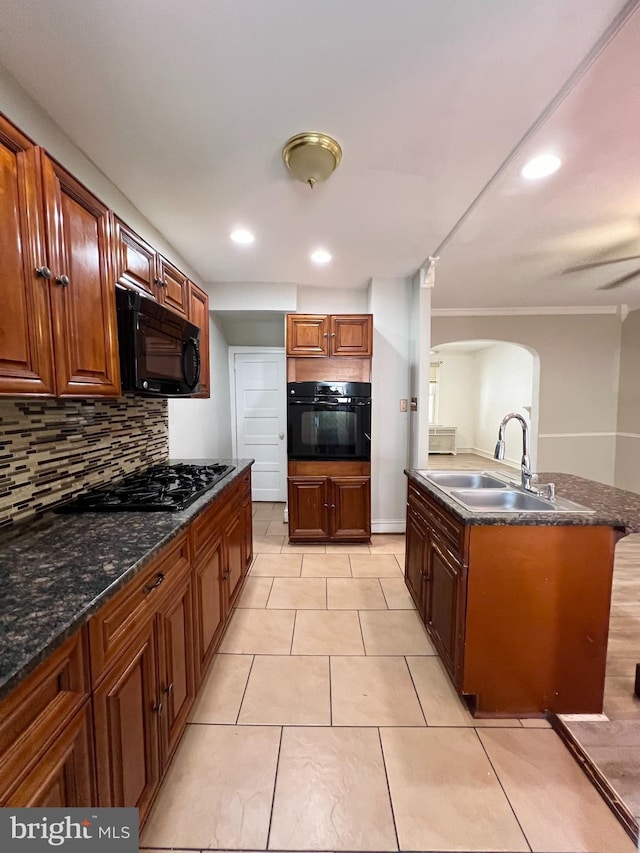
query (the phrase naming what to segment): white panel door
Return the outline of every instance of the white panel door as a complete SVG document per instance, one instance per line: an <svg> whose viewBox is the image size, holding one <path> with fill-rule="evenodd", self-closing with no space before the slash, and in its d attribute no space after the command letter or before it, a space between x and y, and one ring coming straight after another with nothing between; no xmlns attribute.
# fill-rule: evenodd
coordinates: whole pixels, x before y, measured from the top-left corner
<svg viewBox="0 0 640 853"><path fill-rule="evenodd" d="M284 352L236 353L234 360L237 441L237 453L239 457L251 457L256 460L252 470L252 500L257 501L286 501L286 473L287 467L286 444L286 369Z"/></svg>

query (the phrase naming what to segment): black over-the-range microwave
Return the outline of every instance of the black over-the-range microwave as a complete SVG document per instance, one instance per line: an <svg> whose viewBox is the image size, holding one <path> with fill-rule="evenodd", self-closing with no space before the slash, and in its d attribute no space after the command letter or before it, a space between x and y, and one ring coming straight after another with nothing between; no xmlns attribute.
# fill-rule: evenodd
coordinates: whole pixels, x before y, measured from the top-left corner
<svg viewBox="0 0 640 853"><path fill-rule="evenodd" d="M198 391L200 374L199 328L163 305L139 292L116 286L116 299L122 388L141 395L170 397L192 395Z"/></svg>

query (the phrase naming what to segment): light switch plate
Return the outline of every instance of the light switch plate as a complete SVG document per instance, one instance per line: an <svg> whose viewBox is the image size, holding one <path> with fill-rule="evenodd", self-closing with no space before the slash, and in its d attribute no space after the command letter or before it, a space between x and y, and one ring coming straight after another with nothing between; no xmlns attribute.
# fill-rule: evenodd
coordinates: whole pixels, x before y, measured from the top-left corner
<svg viewBox="0 0 640 853"><path fill-rule="evenodd" d="M408 408L408 403L407 399L401 399L400 402L400 411L403 412L407 412Z"/></svg>

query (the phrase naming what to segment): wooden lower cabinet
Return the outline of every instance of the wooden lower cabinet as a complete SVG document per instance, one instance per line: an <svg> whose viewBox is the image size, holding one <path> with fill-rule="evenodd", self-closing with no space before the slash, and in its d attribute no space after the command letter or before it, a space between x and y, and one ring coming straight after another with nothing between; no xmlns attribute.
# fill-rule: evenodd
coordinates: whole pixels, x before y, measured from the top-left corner
<svg viewBox="0 0 640 853"><path fill-rule="evenodd" d="M98 795L99 805L107 807L139 807L141 822L149 809L160 778L160 702L157 669L156 630L154 622L149 622L146 628L132 644L94 693Z"/></svg>
<svg viewBox="0 0 640 853"><path fill-rule="evenodd" d="M340 472L340 463L307 463L310 471L326 469L327 473L291 474L291 465L304 472L306 463L290 463L290 474L288 481L289 536L291 541L317 542L342 541L348 542L369 541L371 532L370 515L370 475L339 474L332 475L330 471Z"/></svg>
<svg viewBox="0 0 640 853"><path fill-rule="evenodd" d="M89 620L89 624L70 638L0 703L0 806L80 806L137 807L143 824L168 765L182 735L197 692L225 628L246 576L251 538L250 472L246 472L197 518Z"/></svg>
<svg viewBox="0 0 640 853"><path fill-rule="evenodd" d="M465 524L410 480L407 507L405 581L433 643L458 692L466 697L476 717L524 717L555 713L598 713L602 711L613 562L616 532L608 527L572 525Z"/></svg>
<svg viewBox="0 0 640 853"><path fill-rule="evenodd" d="M0 804L16 807L88 807L96 803L96 794L91 703L87 701L64 728L53 744L39 759L35 767L21 781L7 801Z"/></svg>
<svg viewBox="0 0 640 853"><path fill-rule="evenodd" d="M164 765L174 752L184 728L195 697L195 658L192 580L190 571L161 606L156 618L158 637L159 667L159 684L161 756Z"/></svg>
<svg viewBox="0 0 640 853"><path fill-rule="evenodd" d="M431 532L426 543L426 567L422 611L424 622L445 666L455 683L461 665L463 636L463 613L461 613L461 600L463 596L462 584L464 568L451 554L435 533Z"/></svg>
<svg viewBox="0 0 640 853"><path fill-rule="evenodd" d="M195 651L196 680L199 685L205 673L223 631L225 615L223 596L222 578L224 561L222 534L213 539L194 567L194 581Z"/></svg>

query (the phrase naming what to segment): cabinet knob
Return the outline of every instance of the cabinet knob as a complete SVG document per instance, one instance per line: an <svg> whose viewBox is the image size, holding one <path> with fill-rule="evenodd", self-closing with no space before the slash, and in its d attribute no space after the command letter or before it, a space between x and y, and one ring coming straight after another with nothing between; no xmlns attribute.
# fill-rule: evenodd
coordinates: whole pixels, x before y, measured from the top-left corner
<svg viewBox="0 0 640 853"><path fill-rule="evenodd" d="M327 508L329 508L329 504L328 503L324 503L324 507Z"/></svg>
<svg viewBox="0 0 640 853"><path fill-rule="evenodd" d="M328 333L326 331L324 334L323 332L323 337L328 337Z"/></svg>
<svg viewBox="0 0 640 853"><path fill-rule="evenodd" d="M46 266L41 266L35 269L36 275L45 279L51 279L52 275L51 270Z"/></svg>
<svg viewBox="0 0 640 853"><path fill-rule="evenodd" d="M153 704L152 710L159 715L161 715L163 710L163 705L162 701L159 701Z"/></svg>
<svg viewBox="0 0 640 853"><path fill-rule="evenodd" d="M336 337L336 333L334 332L335 333L331 333L331 337Z"/></svg>
<svg viewBox="0 0 640 853"><path fill-rule="evenodd" d="M172 695L174 687L174 685L172 681L165 689L164 687L164 692L168 695Z"/></svg>
<svg viewBox="0 0 640 853"><path fill-rule="evenodd" d="M57 276L55 280L59 284L64 287L68 287L70 283L69 277L68 276L63 274L64 275L58 276Z"/></svg>

